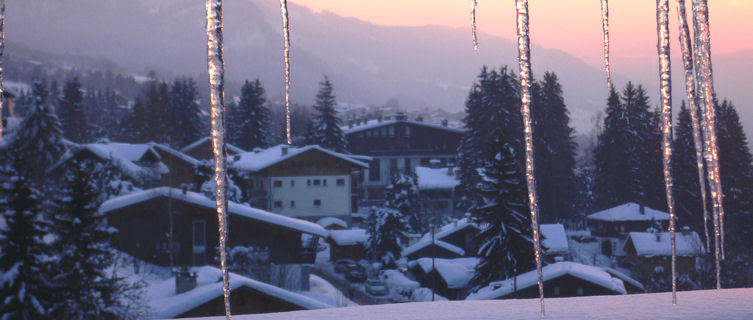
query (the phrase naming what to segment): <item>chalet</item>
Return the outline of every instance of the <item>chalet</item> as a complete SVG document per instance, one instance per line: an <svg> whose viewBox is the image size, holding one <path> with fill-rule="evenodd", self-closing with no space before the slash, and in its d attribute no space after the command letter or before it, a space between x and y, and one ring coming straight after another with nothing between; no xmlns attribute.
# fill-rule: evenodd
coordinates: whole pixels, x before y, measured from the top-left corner
<svg viewBox="0 0 753 320"><path fill-rule="evenodd" d="M182 148L180 151L196 159L203 160L211 159L214 157L212 145L212 141L210 137L204 137ZM246 151L239 148L228 143L225 143L226 148L228 156L231 156L242 153Z"/></svg>
<svg viewBox="0 0 753 320"><path fill-rule="evenodd" d="M367 199L383 199L384 189L390 182L392 175L402 171L413 171L418 166L427 166L432 159L436 159L445 166L454 164L459 145L464 131L444 125L432 124L407 119L407 115L400 113L383 118L357 121L342 128L346 136L349 151L354 154L361 154L373 157L365 174L364 185Z"/></svg>
<svg viewBox="0 0 753 320"><path fill-rule="evenodd" d="M332 217L325 217L316 221L317 224L328 230L340 230L347 229L348 227L348 223L340 219Z"/></svg>
<svg viewBox="0 0 753 320"><path fill-rule="evenodd" d="M328 241L330 252L330 261L336 261L342 259L351 259L357 261L366 258L366 253L365 244L368 239L368 235L364 229L348 229L346 230L330 230Z"/></svg>
<svg viewBox="0 0 753 320"><path fill-rule="evenodd" d="M176 272L176 276L147 287L147 293L146 300L149 306L151 318L159 319L220 316L225 316L221 277L221 270L214 267L206 266L190 270ZM230 305L234 315L280 312L328 308L332 306L306 296L242 276L231 272L229 276L231 291Z"/></svg>
<svg viewBox="0 0 753 320"><path fill-rule="evenodd" d="M455 189L460 183L453 167L432 167L418 166L414 169L416 175L420 210L428 215L441 217L442 216L450 216L456 213L456 196ZM433 161L440 161L435 159Z"/></svg>
<svg viewBox="0 0 753 320"><path fill-rule="evenodd" d="M649 274L653 272L655 267L664 267L664 270L670 270L671 260L671 244L669 232L630 232L624 244L623 250L626 254L623 260L628 265L635 265L642 274ZM696 232L686 229L681 232L677 232L675 236L676 253L677 261L677 269L678 273L692 273L695 269L695 258L705 253L705 248L699 236Z"/></svg>
<svg viewBox="0 0 753 320"><path fill-rule="evenodd" d="M101 205L100 212L106 214L109 225L117 230L114 242L115 248L142 260L159 265L198 266L211 264L216 254L216 245L218 241L218 225L215 202L201 194L168 187L159 187L110 199ZM307 221L291 218L235 203L229 201L228 208L230 230L228 240L228 247L245 246L268 249L270 262L278 264L290 264L313 263L318 237L326 237L329 232L320 226ZM303 235L310 235L316 241L307 241L308 245L304 246Z"/></svg>
<svg viewBox="0 0 753 320"><path fill-rule="evenodd" d="M430 288L436 293L451 300L461 300L467 295L470 281L474 277L475 268L479 261L479 258L459 258L455 259L429 258L421 258L410 262L408 266L420 284L424 287Z"/></svg>
<svg viewBox="0 0 753 320"><path fill-rule="evenodd" d="M478 225L466 217L443 226L435 231L434 235L428 233L422 236L420 240L403 250L402 255L410 260L413 260L424 257L453 258L472 256L475 255L475 248L473 238L481 229Z"/></svg>
<svg viewBox="0 0 753 320"><path fill-rule="evenodd" d="M362 172L368 165L360 160L364 158L339 153L314 145L299 147L279 145L268 149L237 154L229 159L229 167L241 173L245 182L242 188L253 205L282 215L315 221L323 217L333 217L349 221L351 212L357 210L358 186Z"/></svg>
<svg viewBox="0 0 753 320"><path fill-rule="evenodd" d="M643 232L651 228L657 228L661 229L665 228L669 220L669 214L631 202L615 207L591 214L586 217L592 235L598 239L601 245L601 253L610 256L620 256L625 255L621 245L629 232Z"/></svg>
<svg viewBox="0 0 753 320"><path fill-rule="evenodd" d="M542 238L542 244L544 251L546 261L554 262L559 256L565 260L570 258L569 248L566 233L563 224L541 224L539 227Z"/></svg>
<svg viewBox="0 0 753 320"><path fill-rule="evenodd" d="M542 271L544 283L544 296L550 298L601 295L627 294L623 281L596 267L573 262L557 262L543 267ZM503 281L493 282L468 296L465 300L486 300L515 298L520 299L539 297L538 286L538 271L533 270Z"/></svg>

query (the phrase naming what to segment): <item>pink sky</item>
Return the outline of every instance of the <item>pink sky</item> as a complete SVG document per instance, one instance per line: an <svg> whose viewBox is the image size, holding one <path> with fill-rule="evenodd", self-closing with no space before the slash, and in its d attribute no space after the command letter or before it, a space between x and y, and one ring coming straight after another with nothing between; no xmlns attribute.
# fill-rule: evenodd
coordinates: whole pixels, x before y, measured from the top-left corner
<svg viewBox="0 0 753 320"><path fill-rule="evenodd" d="M560 49L579 57L594 65L601 65L601 29L599 0L530 0L532 42L547 48ZM470 28L470 0L290 0L318 11L327 10L343 16L356 18L383 25L419 26L428 24ZM656 39L655 0L612 0L610 4L610 21L612 53L615 60L655 57ZM710 0L713 53L723 53L753 49L753 0ZM513 0L498 1L478 0L478 25L481 32L510 38L514 36L514 14ZM676 0L671 0L671 32L674 39L677 33ZM482 51L484 38L482 34L479 40ZM673 39L673 47L678 40Z"/></svg>

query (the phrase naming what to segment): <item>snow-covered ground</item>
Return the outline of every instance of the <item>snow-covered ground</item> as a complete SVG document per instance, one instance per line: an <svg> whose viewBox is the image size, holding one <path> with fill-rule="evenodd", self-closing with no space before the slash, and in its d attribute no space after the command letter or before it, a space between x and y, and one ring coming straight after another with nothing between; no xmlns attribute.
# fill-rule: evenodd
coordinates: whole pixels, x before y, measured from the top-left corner
<svg viewBox="0 0 753 320"><path fill-rule="evenodd" d="M554 298L546 300L547 319L579 320L584 319L636 320L655 319L699 320L704 319L743 320L753 319L753 288L743 289L709 290L678 292L678 306L672 306L670 293L639 294L633 295L577 297L577 298ZM340 319L373 320L391 319L396 320L444 320L539 319L539 299L522 299L518 300L455 301L409 303L352 307L282 313L247 315L236 315L232 319L241 320L285 320L289 319L304 320ZM219 320L225 317L205 318Z"/></svg>

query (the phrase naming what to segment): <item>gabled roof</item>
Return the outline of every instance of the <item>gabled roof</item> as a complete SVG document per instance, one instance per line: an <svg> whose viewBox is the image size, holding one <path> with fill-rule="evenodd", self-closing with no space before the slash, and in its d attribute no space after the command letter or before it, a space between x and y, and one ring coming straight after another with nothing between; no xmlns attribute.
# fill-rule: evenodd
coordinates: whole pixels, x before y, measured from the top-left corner
<svg viewBox="0 0 753 320"><path fill-rule="evenodd" d="M433 168L418 166L415 169L418 188L423 190L430 189L454 189L460 182L457 176L454 175L453 168Z"/></svg>
<svg viewBox="0 0 753 320"><path fill-rule="evenodd" d="M430 246L432 244L461 256L465 255L465 250L461 248L447 242L440 240L436 239L435 238L433 242L432 239L425 240L421 240L413 245L406 248L402 251L402 256L408 256L420 250Z"/></svg>
<svg viewBox="0 0 753 320"><path fill-rule="evenodd" d="M410 262L409 265L411 268L420 267L425 274L428 274L436 269L437 273L445 282L448 286L449 289L456 289L465 288L474 275L476 265L477 265L480 259L473 257L468 258L445 259L439 258L421 258Z"/></svg>
<svg viewBox="0 0 753 320"><path fill-rule="evenodd" d="M361 167L367 168L368 164L355 159L349 155L332 151L321 147L317 145L311 145L302 147L298 147L283 145L278 145L273 147L258 151L247 152L241 153L230 158L229 167L239 170L245 171L256 172L267 168L283 161L297 156L312 150L316 150L351 163ZM283 154L283 148L288 148L287 154Z"/></svg>
<svg viewBox="0 0 753 320"><path fill-rule="evenodd" d="M47 172L51 172L80 152L86 151L103 160L110 162L128 176L137 179L154 175L155 173L155 168L147 168L139 166L136 162L141 161L147 157L151 157L158 161L161 159L159 153L155 150L151 144L137 144L110 142L104 142L102 143L78 144L72 143L70 148L66 152L57 162L47 169ZM170 170L161 163L156 169L158 173L166 173Z"/></svg>
<svg viewBox="0 0 753 320"><path fill-rule="evenodd" d="M192 165L197 165L200 161L182 152L172 148L166 145L154 142L150 142L146 144L157 150L164 152L172 155Z"/></svg>
<svg viewBox="0 0 753 320"><path fill-rule="evenodd" d="M175 278L170 278L147 288L147 300L152 313L151 316L157 318L171 318L176 317L217 298L223 295L221 278L222 274L221 270L210 266L205 266L194 269L197 274L197 288L175 295ZM332 306L306 296L239 275L231 272L229 276L231 290L235 291L244 287L272 298L278 299L307 310L328 308Z"/></svg>
<svg viewBox="0 0 753 320"><path fill-rule="evenodd" d="M567 236L565 232L564 226L561 224L542 224L540 227L540 231L543 238L542 243L545 248L548 255L552 255L565 254L569 253L569 248L567 240Z"/></svg>
<svg viewBox="0 0 753 320"><path fill-rule="evenodd" d="M435 233L434 238L440 240L466 228L474 228L478 230L482 230L476 223L471 221L471 219L467 218L463 218L458 220L454 221L439 228ZM430 241L432 237L430 232L423 235L421 239L416 244L426 241Z"/></svg>
<svg viewBox="0 0 753 320"><path fill-rule="evenodd" d="M341 246L360 244L362 244L366 242L368 238L368 235L364 229L348 229L344 230L330 230L329 233L330 238L338 245Z"/></svg>
<svg viewBox="0 0 753 320"><path fill-rule="evenodd" d="M646 221L669 220L669 214L664 212L646 207L643 207L644 213L641 213L641 206L635 203L629 202L615 207L597 212L587 216L587 219L613 222L622 221Z"/></svg>
<svg viewBox="0 0 753 320"><path fill-rule="evenodd" d="M437 129L449 131L458 133L462 133L465 131L457 128L453 128L438 124L433 124L419 121L407 120L400 120L390 119L386 120L372 119L360 124L352 126L347 125L341 126L341 128L345 134L350 134L366 130L380 127L397 123L405 123Z"/></svg>
<svg viewBox="0 0 753 320"><path fill-rule="evenodd" d="M582 264L573 262L557 262L543 267L542 270L544 281L548 281L565 275L569 275L602 287L616 293L623 294L627 294L622 280L613 277L608 273L597 267ZM499 298L515 292L515 279L508 279L503 281L492 282L487 286L480 289L476 292L469 295L465 300L486 300ZM517 276L517 290L519 291L529 287L537 285L538 275L536 269Z"/></svg>
<svg viewBox="0 0 753 320"><path fill-rule="evenodd" d="M670 232L664 232L652 233L650 232L630 232L625 242L625 247L632 243L637 255L642 256L671 256L671 249ZM705 252L704 246L698 234L694 232L676 232L675 236L676 244L676 256L696 256Z"/></svg>
<svg viewBox="0 0 753 320"><path fill-rule="evenodd" d="M99 211L104 213L126 207L153 199L159 197L168 197L212 209L216 208L216 202L201 194L188 191L183 194L183 190L169 187L159 187L151 189L135 192L130 194L109 199L101 205ZM328 231L319 225L308 221L288 217L233 202L228 202L228 213L240 216L299 231L303 233L318 235L324 237L328 236Z"/></svg>
<svg viewBox="0 0 753 320"><path fill-rule="evenodd" d="M182 148L180 151L186 153L199 146L207 142L211 144L211 138L209 137L204 137ZM230 153L237 154L241 153L246 152L246 151L233 145L226 142L225 145L227 149Z"/></svg>
<svg viewBox="0 0 753 320"><path fill-rule="evenodd" d="M346 222L341 219L333 217L323 217L315 222L325 228L332 226L338 226L343 228L344 229L348 228L348 226L347 222Z"/></svg>

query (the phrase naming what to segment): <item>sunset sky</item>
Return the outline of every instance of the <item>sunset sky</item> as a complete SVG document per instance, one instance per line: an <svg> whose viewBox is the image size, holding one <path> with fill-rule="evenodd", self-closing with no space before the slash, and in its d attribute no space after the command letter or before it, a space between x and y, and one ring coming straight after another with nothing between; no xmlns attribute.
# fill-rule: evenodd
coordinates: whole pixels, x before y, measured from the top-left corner
<svg viewBox="0 0 753 320"><path fill-rule="evenodd" d="M601 29L599 0L530 0L532 42L545 47L561 49L596 65L601 64ZM470 24L470 0L290 0L317 11L326 10L342 16L352 17L383 25L419 26L424 25L441 25L468 28ZM611 0L610 5L610 22L612 49L615 60L630 59L639 59L656 56L655 1L647 0ZM723 53L753 49L753 0L710 0L713 53ZM510 38L514 36L514 14L513 0L496 1L478 0L478 24L481 32ZM675 38L677 30L676 0L671 0L671 32ZM482 50L484 38L482 34L480 40ZM673 46L678 42L673 39Z"/></svg>

